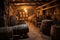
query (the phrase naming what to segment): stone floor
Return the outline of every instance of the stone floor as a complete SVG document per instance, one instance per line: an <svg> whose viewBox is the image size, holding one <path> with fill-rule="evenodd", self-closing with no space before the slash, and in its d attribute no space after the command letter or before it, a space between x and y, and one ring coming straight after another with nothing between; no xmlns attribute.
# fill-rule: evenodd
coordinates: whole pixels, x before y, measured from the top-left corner
<svg viewBox="0 0 60 40"><path fill-rule="evenodd" d="M39 30L39 28L35 27L32 23L28 22L25 23L28 25L29 29L29 33L27 34L28 36L28 38L24 39L18 39L21 40L51 40L50 37L47 36L42 34L41 33Z"/></svg>

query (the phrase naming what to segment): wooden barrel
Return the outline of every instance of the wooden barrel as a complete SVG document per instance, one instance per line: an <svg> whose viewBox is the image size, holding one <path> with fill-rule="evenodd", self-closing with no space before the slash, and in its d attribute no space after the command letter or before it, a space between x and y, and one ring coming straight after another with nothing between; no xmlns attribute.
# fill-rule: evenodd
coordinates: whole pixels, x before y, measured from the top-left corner
<svg viewBox="0 0 60 40"><path fill-rule="evenodd" d="M40 31L44 34L50 36L50 32L52 23L54 21L50 20L42 20L41 27L40 26Z"/></svg>
<svg viewBox="0 0 60 40"><path fill-rule="evenodd" d="M51 40L60 40L60 26L57 26L55 25L51 27Z"/></svg>
<svg viewBox="0 0 60 40"><path fill-rule="evenodd" d="M8 39L12 37L12 27L0 27L0 40L4 39Z"/></svg>

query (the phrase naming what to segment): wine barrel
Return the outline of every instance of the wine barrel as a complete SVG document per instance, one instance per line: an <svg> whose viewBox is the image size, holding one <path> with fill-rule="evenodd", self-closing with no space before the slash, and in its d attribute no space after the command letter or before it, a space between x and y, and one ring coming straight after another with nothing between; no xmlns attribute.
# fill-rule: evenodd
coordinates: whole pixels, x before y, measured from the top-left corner
<svg viewBox="0 0 60 40"><path fill-rule="evenodd" d="M40 32L41 32L46 35L50 36L51 24L52 26L53 21L51 20L42 20L41 27L40 28Z"/></svg>
<svg viewBox="0 0 60 40"><path fill-rule="evenodd" d="M0 40L4 39L8 39L12 37L12 27L0 27Z"/></svg>
<svg viewBox="0 0 60 40"><path fill-rule="evenodd" d="M60 40L60 26L57 26L55 25L51 27L51 40Z"/></svg>

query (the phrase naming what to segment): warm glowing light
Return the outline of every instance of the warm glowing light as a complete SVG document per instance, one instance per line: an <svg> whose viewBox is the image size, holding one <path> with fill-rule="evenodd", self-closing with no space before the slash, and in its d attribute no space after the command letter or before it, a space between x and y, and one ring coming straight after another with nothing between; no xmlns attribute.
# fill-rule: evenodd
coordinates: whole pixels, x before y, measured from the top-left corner
<svg viewBox="0 0 60 40"><path fill-rule="evenodd" d="M27 10L28 9L24 8L24 11L27 12Z"/></svg>

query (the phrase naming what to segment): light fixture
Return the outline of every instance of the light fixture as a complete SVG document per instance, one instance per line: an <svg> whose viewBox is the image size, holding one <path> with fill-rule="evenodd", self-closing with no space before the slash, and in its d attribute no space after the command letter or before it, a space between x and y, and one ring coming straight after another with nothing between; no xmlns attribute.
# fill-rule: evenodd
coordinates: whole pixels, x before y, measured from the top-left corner
<svg viewBox="0 0 60 40"><path fill-rule="evenodd" d="M27 12L27 10L28 9L24 8L24 11Z"/></svg>

